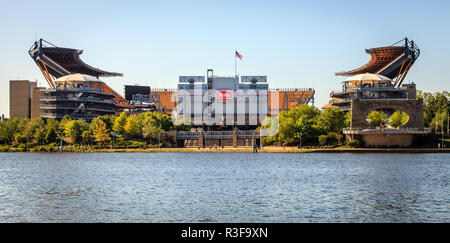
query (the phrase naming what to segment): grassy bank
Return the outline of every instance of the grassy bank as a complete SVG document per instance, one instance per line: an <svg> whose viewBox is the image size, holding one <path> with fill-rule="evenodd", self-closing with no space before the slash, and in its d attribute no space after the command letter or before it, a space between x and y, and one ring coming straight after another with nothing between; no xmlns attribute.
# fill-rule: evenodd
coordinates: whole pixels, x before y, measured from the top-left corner
<svg viewBox="0 0 450 243"><path fill-rule="evenodd" d="M218 148L207 148L203 149L195 148L117 148L113 149L109 148L103 148L76 146L68 146L63 149L63 153L143 153L205 153L253 153L253 149L250 147L240 147L236 148L232 147ZM443 149L431 148L353 148L347 147L325 148L317 148L299 149L295 147L267 146L257 151L261 153L450 153L450 149L448 148ZM59 153L59 147L49 146L40 146L32 148L18 148L10 146L0 146L0 152L23 152L46 153Z"/></svg>

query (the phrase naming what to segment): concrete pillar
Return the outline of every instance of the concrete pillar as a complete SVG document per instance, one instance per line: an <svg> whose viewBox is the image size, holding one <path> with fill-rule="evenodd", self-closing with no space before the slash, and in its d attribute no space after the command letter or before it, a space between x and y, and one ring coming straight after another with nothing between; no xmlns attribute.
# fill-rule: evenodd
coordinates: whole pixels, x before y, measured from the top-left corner
<svg viewBox="0 0 450 243"><path fill-rule="evenodd" d="M204 143L204 136L202 135L200 135L198 139L199 143L198 143L200 147L203 147Z"/></svg>
<svg viewBox="0 0 450 243"><path fill-rule="evenodd" d="M239 135L235 134L233 136L233 147L236 148L238 147L238 136Z"/></svg>

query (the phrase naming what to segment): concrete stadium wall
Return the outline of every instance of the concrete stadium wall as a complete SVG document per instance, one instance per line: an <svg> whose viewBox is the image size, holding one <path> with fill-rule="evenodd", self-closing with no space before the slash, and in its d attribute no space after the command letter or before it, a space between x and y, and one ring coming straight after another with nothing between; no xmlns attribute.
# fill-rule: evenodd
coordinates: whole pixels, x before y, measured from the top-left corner
<svg viewBox="0 0 450 243"><path fill-rule="evenodd" d="M382 147L410 147L413 143L414 135L408 134L366 134L362 135L362 137L363 142L364 140L365 147L377 147L375 148Z"/></svg>
<svg viewBox="0 0 450 243"><path fill-rule="evenodd" d="M407 113L409 117L409 121L401 127L410 128L424 128L424 120L423 101L422 99L416 100L356 100L352 100L352 122L351 124L352 128L373 128L373 126L367 122L366 118L369 113L374 110L384 109L388 109L399 110Z"/></svg>

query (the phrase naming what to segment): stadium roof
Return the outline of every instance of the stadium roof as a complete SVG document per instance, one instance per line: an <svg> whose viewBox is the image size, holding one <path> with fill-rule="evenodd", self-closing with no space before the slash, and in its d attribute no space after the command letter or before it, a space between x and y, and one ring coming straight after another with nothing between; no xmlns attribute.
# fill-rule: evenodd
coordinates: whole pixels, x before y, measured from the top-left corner
<svg viewBox="0 0 450 243"><path fill-rule="evenodd" d="M58 47L42 39L39 41L35 42L29 51L30 56L37 62L39 62L46 65L39 66L47 68L48 73L54 77L57 78L71 74L78 73L90 75L96 77L104 77L123 76L123 73L118 73L105 71L91 66L83 62L80 58L80 55L84 52L81 50L66 48ZM45 43L49 45L45 45Z"/></svg>
<svg viewBox="0 0 450 243"><path fill-rule="evenodd" d="M380 74L389 78L394 79L400 76L402 80L409 70L412 65L419 56L420 52L419 48L415 45L413 41L410 41L406 38L390 46L374 48L370 49L366 49L366 53L372 56L371 57L370 61L365 65L359 68L350 71L340 72L336 73L337 76L348 76L360 74L369 73ZM395 46L399 43L404 41L404 44L400 46Z"/></svg>

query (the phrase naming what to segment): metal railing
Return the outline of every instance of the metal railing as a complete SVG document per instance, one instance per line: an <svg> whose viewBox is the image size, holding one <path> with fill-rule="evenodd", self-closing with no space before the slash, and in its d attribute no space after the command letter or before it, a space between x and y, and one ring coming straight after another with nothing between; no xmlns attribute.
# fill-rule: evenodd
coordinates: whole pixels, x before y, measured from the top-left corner
<svg viewBox="0 0 450 243"><path fill-rule="evenodd" d="M429 128L411 128L407 127L405 128L394 129L392 128L380 129L360 128L344 128L343 131L344 134L431 134L433 129Z"/></svg>
<svg viewBox="0 0 450 243"><path fill-rule="evenodd" d="M212 131L194 132L190 132L181 131L177 132L177 139L192 139L197 138L200 136L205 136L205 138L214 138L214 137L218 138L231 137L235 135L239 137L245 137L249 138L254 137L256 138L260 136L260 132L258 131Z"/></svg>
<svg viewBox="0 0 450 243"><path fill-rule="evenodd" d="M61 102L65 101L78 102L89 102L100 103L109 104L113 104L114 102L113 100L109 100L105 99L106 100L94 98L65 98L47 97L44 96L40 98L40 101L52 101Z"/></svg>
<svg viewBox="0 0 450 243"><path fill-rule="evenodd" d="M52 105L42 105L41 104L40 109L49 110L68 110L87 111L96 111L103 112L112 113L116 112L112 109L105 109L94 107L85 106L81 107L77 107L71 106L73 107L68 106Z"/></svg>
<svg viewBox="0 0 450 243"><path fill-rule="evenodd" d="M404 91L408 88L404 87L356 87L352 88L348 88L343 90L336 90L331 92L332 96L334 94L341 94L359 92L368 92L387 91Z"/></svg>
<svg viewBox="0 0 450 243"><path fill-rule="evenodd" d="M285 92L294 91L292 92L299 91L314 91L314 89L312 88L272 88L268 90L271 92Z"/></svg>

